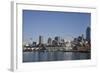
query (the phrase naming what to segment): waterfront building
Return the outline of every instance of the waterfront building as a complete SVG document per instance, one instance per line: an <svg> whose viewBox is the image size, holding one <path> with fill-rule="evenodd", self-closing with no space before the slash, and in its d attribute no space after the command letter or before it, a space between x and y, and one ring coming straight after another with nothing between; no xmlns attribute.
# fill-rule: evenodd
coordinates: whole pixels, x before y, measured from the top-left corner
<svg viewBox="0 0 100 73"><path fill-rule="evenodd" d="M81 42L82 40L82 36L78 36L77 40L78 38L78 42Z"/></svg>
<svg viewBox="0 0 100 73"><path fill-rule="evenodd" d="M71 50L72 49L71 42L72 41L67 41L65 44L66 48L64 49L68 50Z"/></svg>
<svg viewBox="0 0 100 73"><path fill-rule="evenodd" d="M61 43L65 43L65 40L63 39L61 39Z"/></svg>
<svg viewBox="0 0 100 73"><path fill-rule="evenodd" d="M86 32L86 40L89 41L90 41L91 36L89 35L91 35L90 31L90 27L87 27Z"/></svg>
<svg viewBox="0 0 100 73"><path fill-rule="evenodd" d="M39 44L43 44L43 36L39 36Z"/></svg>
<svg viewBox="0 0 100 73"><path fill-rule="evenodd" d="M85 39L83 33L82 35L82 40L81 41L83 45L85 43Z"/></svg>
<svg viewBox="0 0 100 73"><path fill-rule="evenodd" d="M52 42L52 46L57 46L58 44L56 40L53 40Z"/></svg>
<svg viewBox="0 0 100 73"><path fill-rule="evenodd" d="M49 36L47 43L49 44L47 45L52 45L52 40Z"/></svg>
<svg viewBox="0 0 100 73"><path fill-rule="evenodd" d="M74 38L73 42L76 44L78 43L78 38Z"/></svg>
<svg viewBox="0 0 100 73"><path fill-rule="evenodd" d="M37 44L38 43L34 42L33 41L32 46L36 46Z"/></svg>
<svg viewBox="0 0 100 73"><path fill-rule="evenodd" d="M57 37L56 35L55 40L57 43L58 46L60 42L60 37L58 35Z"/></svg>

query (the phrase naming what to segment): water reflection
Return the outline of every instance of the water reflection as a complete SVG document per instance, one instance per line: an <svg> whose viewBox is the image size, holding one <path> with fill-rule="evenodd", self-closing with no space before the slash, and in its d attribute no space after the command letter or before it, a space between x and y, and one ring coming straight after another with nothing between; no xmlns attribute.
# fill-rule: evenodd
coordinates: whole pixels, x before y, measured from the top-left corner
<svg viewBox="0 0 100 73"><path fill-rule="evenodd" d="M46 61L55 61L68 60L77 60L86 59L90 59L90 53L86 53L76 52L39 52L35 51L37 52L23 52L23 62L33 62Z"/></svg>

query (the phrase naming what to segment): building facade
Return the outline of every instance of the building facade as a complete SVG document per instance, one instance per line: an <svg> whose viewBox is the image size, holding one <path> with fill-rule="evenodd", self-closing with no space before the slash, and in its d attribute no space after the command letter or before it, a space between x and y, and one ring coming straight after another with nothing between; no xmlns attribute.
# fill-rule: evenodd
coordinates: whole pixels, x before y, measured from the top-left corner
<svg viewBox="0 0 100 73"><path fill-rule="evenodd" d="M43 44L43 36L39 36L39 44Z"/></svg>
<svg viewBox="0 0 100 73"><path fill-rule="evenodd" d="M90 27L87 27L86 32L86 40L89 41L90 41L91 36Z"/></svg>

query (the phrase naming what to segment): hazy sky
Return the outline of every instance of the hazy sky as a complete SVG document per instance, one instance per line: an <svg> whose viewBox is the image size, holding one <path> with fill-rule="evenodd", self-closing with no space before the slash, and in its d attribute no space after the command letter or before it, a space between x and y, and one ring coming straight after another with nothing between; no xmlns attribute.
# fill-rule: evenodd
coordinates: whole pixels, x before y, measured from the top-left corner
<svg viewBox="0 0 100 73"><path fill-rule="evenodd" d="M85 37L86 28L89 26L90 26L91 22L91 14L89 13L84 13L68 12L60 12L52 11L54 12L48 11L43 11L27 10L23 10L23 41L26 42L30 42L30 39L34 41L38 42L39 35L42 35L45 41L46 41L48 37L54 38L55 36L59 36L63 38L68 40L69 38L69 40L73 38L71 37L78 37L80 35L84 34Z"/></svg>

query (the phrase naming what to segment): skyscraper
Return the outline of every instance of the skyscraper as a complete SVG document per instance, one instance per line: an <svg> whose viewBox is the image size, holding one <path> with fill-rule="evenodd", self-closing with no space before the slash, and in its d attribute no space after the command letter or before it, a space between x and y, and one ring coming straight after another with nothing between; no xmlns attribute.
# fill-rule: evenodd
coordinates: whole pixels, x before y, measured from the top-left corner
<svg viewBox="0 0 100 73"><path fill-rule="evenodd" d="M53 46L58 46L58 44L56 40L53 40L52 43Z"/></svg>
<svg viewBox="0 0 100 73"><path fill-rule="evenodd" d="M60 37L56 36L55 39L57 41L57 45L59 45L60 41Z"/></svg>
<svg viewBox="0 0 100 73"><path fill-rule="evenodd" d="M49 36L48 41L48 45L52 45L52 40Z"/></svg>
<svg viewBox="0 0 100 73"><path fill-rule="evenodd" d="M87 27L86 32L86 40L89 41L90 41L91 35L90 31L90 27Z"/></svg>
<svg viewBox="0 0 100 73"><path fill-rule="evenodd" d="M38 43L34 42L33 41L32 46L36 46L36 44Z"/></svg>
<svg viewBox="0 0 100 73"><path fill-rule="evenodd" d="M43 36L39 36L39 44L43 44Z"/></svg>

